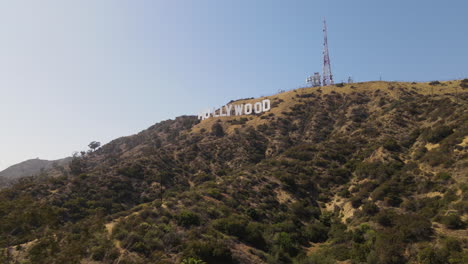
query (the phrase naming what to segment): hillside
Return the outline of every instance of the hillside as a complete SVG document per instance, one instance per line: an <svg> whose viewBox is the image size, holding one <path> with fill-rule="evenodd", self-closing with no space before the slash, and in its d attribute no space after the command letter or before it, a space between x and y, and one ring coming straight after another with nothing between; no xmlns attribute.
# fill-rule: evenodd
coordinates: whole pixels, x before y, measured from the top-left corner
<svg viewBox="0 0 468 264"><path fill-rule="evenodd" d="M372 82L298 89L267 97L273 102L271 111L257 115L212 118L202 121L193 116L184 116L161 122L133 136L119 138L91 153L74 157L65 170L51 169L39 177L30 177L7 189L0 191L0 233L1 263L185 263L265 263L468 263L468 80L422 83ZM252 102L258 99L236 100L240 103Z"/></svg>
<svg viewBox="0 0 468 264"><path fill-rule="evenodd" d="M36 158L38 159L31 159L11 166L0 172L0 186L9 184L21 178L37 175L44 171L48 170L54 167L65 166L72 158L67 158L63 159L50 161L48 160L43 160Z"/></svg>

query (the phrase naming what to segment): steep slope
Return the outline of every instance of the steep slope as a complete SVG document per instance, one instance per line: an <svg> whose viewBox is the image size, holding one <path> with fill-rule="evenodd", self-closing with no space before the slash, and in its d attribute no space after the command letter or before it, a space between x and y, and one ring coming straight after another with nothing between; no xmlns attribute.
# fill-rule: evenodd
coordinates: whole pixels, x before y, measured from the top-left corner
<svg viewBox="0 0 468 264"><path fill-rule="evenodd" d="M2 171L0 171L0 185L5 184L9 184L14 181L25 177L37 175L44 171L48 170L54 167L65 166L72 158L67 158L56 160L51 161L47 160L42 160L38 158L36 159L32 159L13 165Z"/></svg>
<svg viewBox="0 0 468 264"><path fill-rule="evenodd" d="M438 83L398 83L376 82L299 89L271 96L272 110L258 115L211 118L201 122L191 115L159 123L136 135L116 139L95 152L75 157L66 171L49 170L50 176L31 178L0 193L0 246L4 248L3 261L33 263L180 263L182 259L191 257L213 263L329 263L340 261L350 263L401 263L437 259L438 263L464 263L467 256L467 204L468 80ZM258 100L238 100L240 104Z"/></svg>

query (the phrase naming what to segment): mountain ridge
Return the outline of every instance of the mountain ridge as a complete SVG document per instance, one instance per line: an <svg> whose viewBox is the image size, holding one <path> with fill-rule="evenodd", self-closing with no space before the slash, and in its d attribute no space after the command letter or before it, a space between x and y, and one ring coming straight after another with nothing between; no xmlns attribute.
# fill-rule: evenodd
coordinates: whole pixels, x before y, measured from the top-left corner
<svg viewBox="0 0 468 264"><path fill-rule="evenodd" d="M37 175L55 166L63 166L67 164L72 158L66 158L54 160L44 160L37 158L35 159L30 159L10 166L0 172L0 182L3 182L5 184L10 184L15 181L21 178Z"/></svg>

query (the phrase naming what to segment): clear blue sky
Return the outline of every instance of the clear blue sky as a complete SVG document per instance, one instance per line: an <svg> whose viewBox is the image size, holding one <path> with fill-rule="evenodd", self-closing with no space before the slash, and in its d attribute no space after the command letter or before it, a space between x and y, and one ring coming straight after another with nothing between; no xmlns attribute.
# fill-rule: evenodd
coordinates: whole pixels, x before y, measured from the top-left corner
<svg viewBox="0 0 468 264"><path fill-rule="evenodd" d="M74 150L84 150L90 141L97 140L104 143L118 137L136 133L159 121L185 114L194 114L208 106L218 106L232 99L257 96L304 85L305 78L315 71L321 71L322 33L322 18L327 17L331 62L335 80L339 81L351 76L357 81L377 80L381 75L384 80L424 81L463 78L468 76L468 2L464 0L452 1L408 0L387 1L379 0L348 1L218 0L178 0L152 1L82 0L78 1L52 0L10 1L0 0L0 169L30 158L56 159L70 155Z"/></svg>

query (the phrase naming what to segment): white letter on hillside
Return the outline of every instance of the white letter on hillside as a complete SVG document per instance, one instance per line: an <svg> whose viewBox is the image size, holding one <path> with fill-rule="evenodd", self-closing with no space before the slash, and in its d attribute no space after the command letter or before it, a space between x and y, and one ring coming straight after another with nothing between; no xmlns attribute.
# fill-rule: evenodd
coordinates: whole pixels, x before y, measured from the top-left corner
<svg viewBox="0 0 468 264"><path fill-rule="evenodd" d="M263 107L263 112L266 112L270 110L271 108L271 104L269 99L266 99L262 101Z"/></svg>
<svg viewBox="0 0 468 264"><path fill-rule="evenodd" d="M248 103L250 104L245 104L244 111L245 115L248 115L252 113L252 104Z"/></svg>
<svg viewBox="0 0 468 264"><path fill-rule="evenodd" d="M198 119L204 120L210 117L210 109L208 108L209 109L202 110L198 115Z"/></svg>
<svg viewBox="0 0 468 264"><path fill-rule="evenodd" d="M222 106L221 108L220 106L219 112L220 114L218 115L222 116L226 116L225 112L224 114L223 112L223 108L225 106Z"/></svg>
<svg viewBox="0 0 468 264"><path fill-rule="evenodd" d="M258 114L262 112L262 103L258 102L254 104L254 111L257 115Z"/></svg>
<svg viewBox="0 0 468 264"><path fill-rule="evenodd" d="M226 110L227 116L230 116L231 115L232 105L227 105L225 106Z"/></svg>
<svg viewBox="0 0 468 264"><path fill-rule="evenodd" d="M216 114L216 110L217 109L213 108L212 113L213 117L220 117L218 116L220 115Z"/></svg>
<svg viewBox="0 0 468 264"><path fill-rule="evenodd" d="M236 116L241 115L242 115L243 105L243 104L239 105L235 105L235 114Z"/></svg>

